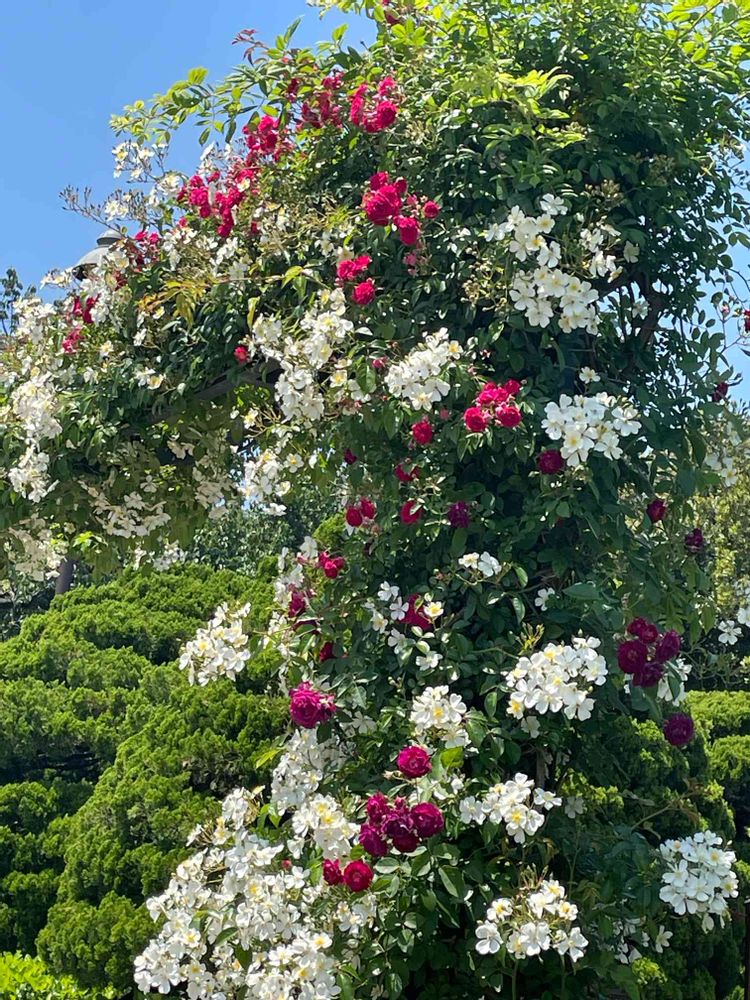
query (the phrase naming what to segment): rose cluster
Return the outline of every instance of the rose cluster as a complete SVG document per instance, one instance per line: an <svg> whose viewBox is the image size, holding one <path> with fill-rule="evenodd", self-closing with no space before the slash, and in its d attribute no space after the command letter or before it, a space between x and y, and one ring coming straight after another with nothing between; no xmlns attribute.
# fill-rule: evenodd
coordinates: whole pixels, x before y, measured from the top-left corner
<svg viewBox="0 0 750 1000"><path fill-rule="evenodd" d="M300 858L308 841L317 849L321 851L324 859L345 861L351 856L352 843L357 834L358 826L349 820L337 800L332 795L316 794L306 799L292 815L291 827L295 837L287 839L287 845L290 855Z"/></svg>
<svg viewBox="0 0 750 1000"><path fill-rule="evenodd" d="M513 899L501 897L494 900L487 909L485 920L478 925L476 951L483 955L496 954L502 946L515 959L534 957L553 948L561 956L568 955L574 963L582 957L588 944L579 927L575 925L578 914L578 908L567 900L565 889L557 880L546 879Z"/></svg>
<svg viewBox="0 0 750 1000"><path fill-rule="evenodd" d="M661 855L667 866L661 880L660 898L671 907L678 915L695 914L701 915L703 931L709 931L714 927L714 916L723 924L728 911L728 900L738 896L738 879L732 868L736 858L734 852L723 849L723 840L709 830L678 840L668 840L660 846Z"/></svg>
<svg viewBox="0 0 750 1000"><path fill-rule="evenodd" d="M225 603L216 609L212 619L206 627L198 629L195 637L186 643L180 655L179 668L187 671L189 683L203 686L219 677L235 678L243 670L251 655L247 648L248 637L243 628L243 622L250 609L249 604L230 611Z"/></svg>
<svg viewBox="0 0 750 1000"><path fill-rule="evenodd" d="M620 444L621 438L636 434L641 428L636 409L627 401L619 400L603 391L591 397L561 395L558 402L550 401L545 408L545 418L541 425L552 440L563 440L559 452L561 458L570 466L577 467L586 463L592 451L600 453L612 460L620 459L623 454ZM556 468L542 468L540 463L540 470L547 473L560 471ZM559 464L556 458L554 464Z"/></svg>
<svg viewBox="0 0 750 1000"><path fill-rule="evenodd" d="M589 718L595 703L589 696L594 686L605 684L607 667L603 656L597 652L601 640L593 638L574 637L571 645L549 643L543 650L519 659L515 668L504 675L509 688L508 714L521 720L529 709L540 714L563 712L567 718L583 721Z"/></svg>
<svg viewBox="0 0 750 1000"><path fill-rule="evenodd" d="M309 94L300 106L300 119L297 123L297 131L302 131L306 129L321 129L328 125L340 130L343 124L340 100L340 92L343 82L343 74L339 72L325 76L320 82L320 88ZM299 88L299 80L294 78L290 81L287 91L287 96L291 101L295 101Z"/></svg>
<svg viewBox="0 0 750 1000"><path fill-rule="evenodd" d="M349 118L352 123L362 127L365 132L376 133L383 131L395 122L398 112L398 107L391 97L396 88L396 81L390 77L385 77L378 85L374 95L370 96L371 90L367 84L361 84L354 93L351 101Z"/></svg>
<svg viewBox="0 0 750 1000"><path fill-rule="evenodd" d="M463 354L461 346L456 340L449 339L447 328L442 328L435 333L426 335L422 343L409 352L403 359L390 365L385 378L386 389L393 398L406 400L412 409L428 411L450 392L450 384L445 377L446 370L454 365Z"/></svg>
<svg viewBox="0 0 750 1000"><path fill-rule="evenodd" d="M514 778L490 787L482 799L470 795L459 802L459 812L462 823L482 825L486 821L498 826L503 825L508 835L517 843L523 844L528 836L533 836L544 824L544 815L540 810L548 811L561 805L561 798L540 788L535 788L531 779L519 771Z"/></svg>
<svg viewBox="0 0 750 1000"><path fill-rule="evenodd" d="M312 729L323 723L329 721L337 710L333 695L316 690L309 682L303 682L290 692L290 703L289 707L290 715L295 724L307 729Z"/></svg>
<svg viewBox="0 0 750 1000"><path fill-rule="evenodd" d="M502 385L498 385L493 382L487 382L478 394L473 405L465 410L463 420L469 433L483 433L491 424L497 424L503 427L512 429L522 422L521 410L512 401L522 387L515 379L509 379Z"/></svg>
<svg viewBox="0 0 750 1000"><path fill-rule="evenodd" d="M85 326L93 324L92 312L98 300L98 296L88 296L74 295L70 316L73 325L66 334L61 343L62 351L66 354L74 353L85 336L81 323Z"/></svg>
<svg viewBox="0 0 750 1000"><path fill-rule="evenodd" d="M373 881L374 874L372 868L367 862L360 860L350 861L342 870L340 861L325 859L323 863L323 877L326 884L333 886L343 884L352 892L359 893L367 890Z"/></svg>
<svg viewBox="0 0 750 1000"><path fill-rule="evenodd" d="M361 255L354 258L345 258L338 263L336 274L339 282L357 282L351 293L351 299L357 305L363 306L372 302L375 297L376 291L373 279L364 277L372 261L370 255Z"/></svg>
<svg viewBox="0 0 750 1000"><path fill-rule="evenodd" d="M340 556L331 556L327 551L321 551L318 556L318 565L323 571L326 577L330 579L336 579L339 574L346 564L344 557Z"/></svg>
<svg viewBox="0 0 750 1000"><path fill-rule="evenodd" d="M282 816L288 811L299 808L317 792L322 782L338 772L349 760L336 735L321 742L316 728L303 727L294 731L286 743L282 754L273 772L271 784L270 804L277 815Z"/></svg>
<svg viewBox="0 0 750 1000"><path fill-rule="evenodd" d="M340 956L331 952L334 937L344 940L344 954L359 947L361 934L373 924L377 908L369 895L352 900L331 893L325 882L311 883L308 871L290 860L288 843L267 841L251 828L257 809L248 792L236 789L223 802L221 815L212 829L197 828L190 838L208 844L180 864L166 891L146 903L152 918L162 924L158 935L135 961L136 982L141 990L166 993L188 978L191 996L235 996L247 989L258 998L309 996L332 998L340 993L336 985ZM362 893L372 882L372 871L364 861L351 861L341 875L351 893ZM253 953L255 961L247 970L236 959L239 949ZM203 915L189 924L195 912ZM339 861L324 863L339 868ZM221 935L221 946L214 945Z"/></svg>
<svg viewBox="0 0 750 1000"><path fill-rule="evenodd" d="M407 208L413 212L418 209L419 201L416 195L408 193L407 182L402 178L392 180L388 172L382 171L370 177L367 191L363 198L362 206L368 220L374 225L382 227L393 226L397 232L402 243L408 247L415 247L420 241L422 229L419 219L413 214L406 214ZM425 219L434 219L439 213L440 209L436 202L428 199L422 206L421 212Z"/></svg>
<svg viewBox="0 0 750 1000"><path fill-rule="evenodd" d="M433 739L442 742L447 748L468 746L469 741L468 735L464 727L464 719L468 708L458 694L450 693L447 684L427 688L413 700L410 721L419 740Z"/></svg>
<svg viewBox="0 0 750 1000"><path fill-rule="evenodd" d="M370 499L362 496L357 503L347 506L345 513L345 521L347 526L353 530L368 522L372 522L376 516L377 510L376 504Z"/></svg>
<svg viewBox="0 0 750 1000"><path fill-rule="evenodd" d="M657 626L643 618L637 618L628 625L627 632L632 637L621 642L617 649L618 665L622 671L629 674L633 685L646 688L656 686L664 675L666 663L676 657L681 648L681 637L673 629L661 634Z"/></svg>
<svg viewBox="0 0 750 1000"><path fill-rule="evenodd" d="M369 798L366 805L367 821L361 826L358 841L368 854L376 858L385 856L392 848L404 853L412 853L421 842L435 835L444 829L445 824L443 815L440 809L431 802L423 802L410 806L404 797L396 797L392 803L381 793L377 793Z"/></svg>
<svg viewBox="0 0 750 1000"><path fill-rule="evenodd" d="M257 177L257 167L243 167L240 159L223 178L219 170L212 171L205 179L199 174L193 175L178 194L178 202L182 202L194 209L201 218L217 217L217 234L221 237L227 238L232 232L236 223L236 210L246 198L249 188Z"/></svg>

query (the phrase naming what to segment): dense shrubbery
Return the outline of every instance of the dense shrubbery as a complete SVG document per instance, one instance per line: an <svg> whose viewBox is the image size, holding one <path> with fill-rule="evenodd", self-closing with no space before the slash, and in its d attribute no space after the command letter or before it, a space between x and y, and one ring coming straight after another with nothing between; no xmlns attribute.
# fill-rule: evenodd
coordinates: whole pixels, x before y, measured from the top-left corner
<svg viewBox="0 0 750 1000"><path fill-rule="evenodd" d="M0 997L4 1000L112 1000L115 994L113 990L97 991L81 989L70 977L56 978L49 973L41 961L16 954L0 954Z"/></svg>
<svg viewBox="0 0 750 1000"><path fill-rule="evenodd" d="M251 580L229 572L186 566L165 572L131 571L109 584L78 589L55 601L49 612L27 618L18 635L0 645L0 849L0 948L34 951L36 943L51 968L73 972L82 984L129 986L133 956L147 937L150 923L141 904L146 896L159 889L184 851L185 835L212 810L211 803L237 784L258 780L254 757L279 730L283 706L263 694L275 655L257 658L237 683L202 689L190 688L175 662L180 647L224 600L250 600L254 627L262 628L270 599L268 571Z"/></svg>
<svg viewBox="0 0 750 1000"><path fill-rule="evenodd" d="M257 507L233 506L225 517L207 522L196 534L188 550L188 559L220 569L230 569L251 576L255 574L261 561L270 553L277 554L284 548L297 549L313 526L318 525L335 510L340 499L337 495L340 491L334 487L331 491L321 492L305 491L289 506L283 518L270 518L264 509Z"/></svg>

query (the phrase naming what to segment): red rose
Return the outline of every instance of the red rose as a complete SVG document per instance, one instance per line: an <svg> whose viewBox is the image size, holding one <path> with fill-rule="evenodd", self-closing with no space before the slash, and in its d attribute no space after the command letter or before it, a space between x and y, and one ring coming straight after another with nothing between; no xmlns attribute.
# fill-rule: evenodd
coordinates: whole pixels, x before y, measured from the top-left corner
<svg viewBox="0 0 750 1000"><path fill-rule="evenodd" d="M392 808L383 822L383 831L392 841L396 848L404 853L409 853L415 850L419 843L419 836L414 827L414 823L409 811L402 806Z"/></svg>
<svg viewBox="0 0 750 1000"><path fill-rule="evenodd" d="M687 551L696 554L703 549L705 542L703 534L700 528L696 528L685 536L684 543Z"/></svg>
<svg viewBox="0 0 750 1000"><path fill-rule="evenodd" d="M388 172L382 171L371 176L368 183L370 188L373 192L380 190L384 186L389 183L390 178Z"/></svg>
<svg viewBox="0 0 750 1000"><path fill-rule="evenodd" d="M421 518L422 514L422 510L415 501L408 501L400 508L400 519L403 524L416 524Z"/></svg>
<svg viewBox="0 0 750 1000"><path fill-rule="evenodd" d="M678 654L681 648L681 637L675 630L669 630L658 641L655 648L654 658L660 663L664 663L673 658Z"/></svg>
<svg viewBox="0 0 750 1000"><path fill-rule="evenodd" d="M692 718L686 714L682 713L677 713L664 721L663 728L663 732L665 737L670 744L676 747L682 747L688 744L693 738L695 734L695 728Z"/></svg>
<svg viewBox="0 0 750 1000"><path fill-rule="evenodd" d="M398 215L394 220L399 232L399 235L402 243L407 246L414 246L418 241L421 233L419 222L415 218Z"/></svg>
<svg viewBox="0 0 750 1000"><path fill-rule="evenodd" d="M421 803L414 806L411 811L411 816L415 827L420 837L424 839L432 836L444 829L445 824L442 812L438 807L431 803Z"/></svg>
<svg viewBox="0 0 750 1000"><path fill-rule="evenodd" d="M399 753L397 759L397 765L402 774L406 777L411 778L418 778L428 773L432 768L430 756L423 748L415 745L404 747Z"/></svg>
<svg viewBox="0 0 750 1000"><path fill-rule="evenodd" d="M343 880L349 890L358 893L367 890L373 881L373 870L365 861L351 861L345 868L343 872Z"/></svg>
<svg viewBox="0 0 750 1000"><path fill-rule="evenodd" d="M656 498L650 502L646 508L647 515L653 524L660 521L665 517L667 509L665 502L658 498Z"/></svg>
<svg viewBox="0 0 750 1000"><path fill-rule="evenodd" d="M372 259L367 255L362 255L353 259L347 259L340 261L337 267L337 276L340 280L345 281L352 280L367 269Z"/></svg>
<svg viewBox="0 0 750 1000"><path fill-rule="evenodd" d="M351 298L354 303L361 306L367 305L374 300L376 293L374 281L370 278L356 285L352 292Z"/></svg>
<svg viewBox="0 0 750 1000"><path fill-rule="evenodd" d="M290 714L295 724L307 729L312 729L331 718L337 709L332 696L316 690L306 681L290 692Z"/></svg>
<svg viewBox="0 0 750 1000"><path fill-rule="evenodd" d="M506 402L509 395L506 389L497 385L492 382L487 382L478 395L475 402L479 405L484 406L500 404Z"/></svg>
<svg viewBox="0 0 750 1000"><path fill-rule="evenodd" d="M368 817L371 823L376 824L380 824L389 813L390 807L387 798L381 792L377 792L368 799L365 808Z"/></svg>
<svg viewBox="0 0 750 1000"><path fill-rule="evenodd" d="M718 402L725 398L728 392L729 386L727 382L720 382L715 387L712 394L712 401Z"/></svg>
<svg viewBox="0 0 750 1000"><path fill-rule="evenodd" d="M298 617L307 607L307 601L304 593L298 589L292 591L288 608L288 615L292 618Z"/></svg>
<svg viewBox="0 0 750 1000"><path fill-rule="evenodd" d="M414 440L421 445L427 445L433 440L434 432L429 420L423 419L412 425L412 435Z"/></svg>
<svg viewBox="0 0 750 1000"><path fill-rule="evenodd" d="M344 460L346 464L351 465L355 464L358 460L358 458L351 450L347 448L344 453Z"/></svg>
<svg viewBox="0 0 750 1000"><path fill-rule="evenodd" d="M394 468L394 474L399 481L403 483L409 483L418 478L419 476L419 467L415 466L408 472L404 469L402 464L400 463Z"/></svg>
<svg viewBox="0 0 750 1000"><path fill-rule="evenodd" d="M495 409L495 415L499 423L506 428L515 428L522 420L522 416L521 412L515 405L509 404L502 404Z"/></svg>
<svg viewBox="0 0 750 1000"><path fill-rule="evenodd" d="M469 504L464 501L457 501L449 506L447 513L448 520L452 527L457 528L468 528L471 520Z"/></svg>
<svg viewBox="0 0 750 1000"><path fill-rule="evenodd" d="M662 665L654 661L647 661L644 665L636 669L633 673L632 678L632 682L635 686L642 687L653 687L660 681L664 673L664 669Z"/></svg>
<svg viewBox="0 0 750 1000"><path fill-rule="evenodd" d="M375 518L377 511L376 504L368 498L362 497L360 500L360 509L364 517L370 520Z"/></svg>
<svg viewBox="0 0 750 1000"><path fill-rule="evenodd" d="M489 423L489 419L485 412L479 407L475 406L467 409L464 413L464 422L468 430L473 433L481 433L485 431Z"/></svg>
<svg viewBox="0 0 750 1000"><path fill-rule="evenodd" d="M325 882L329 885L337 885L342 883L343 879L343 875L341 871L339 860L332 861L327 859L323 861L323 877Z"/></svg>
<svg viewBox="0 0 750 1000"><path fill-rule="evenodd" d="M349 117L351 122L358 125L362 124L364 117L365 98L368 91L367 84L362 84L356 90L352 97Z"/></svg>
<svg viewBox="0 0 750 1000"><path fill-rule="evenodd" d="M647 661L648 657L648 648L641 640L637 639L623 641L618 647L617 656L620 669L627 673L633 673L638 670L643 668Z"/></svg>
<svg viewBox="0 0 750 1000"><path fill-rule="evenodd" d="M653 643L658 637L659 633L657 627L643 618L637 618L628 625L627 630L628 633L635 636L643 642L649 644Z"/></svg>
<svg viewBox="0 0 750 1000"><path fill-rule="evenodd" d="M503 388L509 396L513 396L517 394L521 389L521 385L518 381L513 379L508 379L504 385Z"/></svg>
<svg viewBox="0 0 750 1000"><path fill-rule="evenodd" d="M431 219L435 218L440 212L440 207L435 201L429 200L423 205L423 213L426 218Z"/></svg>
<svg viewBox="0 0 750 1000"><path fill-rule="evenodd" d="M352 527L359 527L363 522L363 513L356 507L350 506L346 508L345 519L347 524Z"/></svg>
<svg viewBox="0 0 750 1000"><path fill-rule="evenodd" d="M399 214L402 207L402 201L395 184L384 184L383 186L369 193L364 199L364 211L369 221L376 225L386 226Z"/></svg>
<svg viewBox="0 0 750 1000"><path fill-rule="evenodd" d="M388 852L388 846L385 840L381 836L376 827L370 824L363 824L360 830L359 837L359 844L373 857L384 857Z"/></svg>
<svg viewBox="0 0 750 1000"><path fill-rule="evenodd" d="M234 350L233 354L238 364L245 364L249 357L249 350L246 346L242 345L238 345Z"/></svg>
<svg viewBox="0 0 750 1000"><path fill-rule="evenodd" d="M393 124L398 114L398 108L396 104L389 100L382 100L371 114L367 115L363 123L365 131L369 133L376 133L381 131Z"/></svg>
<svg viewBox="0 0 750 1000"><path fill-rule="evenodd" d="M331 641L327 641L321 648L318 655L319 662L324 662L334 657L333 644Z"/></svg>
<svg viewBox="0 0 750 1000"><path fill-rule="evenodd" d="M318 565L323 571L327 578L332 579L336 579L340 572L346 565L344 557L333 557L324 551L318 555Z"/></svg>
<svg viewBox="0 0 750 1000"><path fill-rule="evenodd" d="M407 599L407 610L403 620L406 625L420 628L425 631L433 626L431 620L417 607L417 603L422 601L421 595L417 594L411 594Z"/></svg>
<svg viewBox="0 0 750 1000"><path fill-rule="evenodd" d="M541 453L537 459L537 465L540 472L546 475L553 475L562 471L565 466L565 461L562 456L560 451L552 448Z"/></svg>

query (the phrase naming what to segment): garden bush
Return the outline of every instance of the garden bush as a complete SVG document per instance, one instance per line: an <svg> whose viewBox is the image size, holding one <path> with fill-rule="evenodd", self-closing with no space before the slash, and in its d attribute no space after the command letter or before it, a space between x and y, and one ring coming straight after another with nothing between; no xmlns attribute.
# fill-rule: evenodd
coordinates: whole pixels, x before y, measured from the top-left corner
<svg viewBox="0 0 750 1000"><path fill-rule="evenodd" d="M115 642L154 662L124 710L107 687L79 696L80 716L49 727L66 755L83 733L89 773L107 751L94 712L118 727L117 792L101 783L67 824L75 835L40 951L61 963L67 926L94 927L90 907L99 906L115 939L134 943L118 903L152 890L153 938L134 962L139 989L222 997L445 1000L502 994L514 1000L575 1000L659 990L694 1000L730 996L741 982L734 915L748 865L727 846L736 826L718 779L728 781L740 824L743 773L733 771L721 743L684 711L691 664L746 626L726 623L694 497L733 479L730 457L743 425L729 405L724 331L700 309L703 281L729 282L732 246L746 242L750 208L737 183L740 150L750 137L748 2L630 4L629 0L341 1L336 6L372 17L377 38L367 49L346 46L342 28L314 51L292 44L293 29L267 47L245 31L246 61L224 81L210 85L203 70L115 118L117 170L153 185L148 198L128 198L139 225L50 309L30 300L4 374L7 428L0 454L0 548L10 571L40 569L66 553L105 573L131 555L158 564L191 540L218 506L244 498L268 518L288 515L298 493L339 497L341 509L316 534L280 554L262 623L236 597L192 638L179 610L129 615L102 605L109 627L80 599L82 652ZM288 730L258 756L249 750L280 725L271 709L246 740L237 698L271 670L287 693ZM228 146L206 150L191 178L168 172L164 151L174 130L190 117ZM166 880L167 846L213 791L228 794L191 836L192 855ZM39 636L44 685L70 668L60 635ZM98 943L75 956L84 985L106 958ZM185 639L181 663L200 700L175 687L169 663ZM136 725L158 742L163 774L137 739ZM192 752L181 745L181 721L202 719ZM156 771L151 796L137 795L138 775ZM26 710L25 693L13 693L11 716ZM55 757L21 729L29 751ZM29 689L41 716L51 695ZM68 202L92 216L97 208L71 194Z"/></svg>
<svg viewBox="0 0 750 1000"><path fill-rule="evenodd" d="M113 1000L114 995L113 991L90 991L81 989L68 977L56 978L49 974L41 961L16 954L0 954L0 996L5 1000Z"/></svg>
<svg viewBox="0 0 750 1000"><path fill-rule="evenodd" d="M74 974L80 984L129 991L133 956L148 938L149 920L142 901L160 887L185 852L186 835L236 783L256 783L261 773L253 762L279 731L283 710L278 700L264 694L275 656L258 657L237 687L228 683L207 689L190 688L175 661L184 640L209 618L221 600L250 600L252 621L259 629L267 617L272 588L267 577L245 578L234 573L187 565L163 572L131 571L104 585L81 587L54 601L49 611L25 619L18 634L0 645L0 842L0 943L6 950L41 951L50 969Z"/></svg>
<svg viewBox="0 0 750 1000"><path fill-rule="evenodd" d="M750 691L696 691L689 691L687 703L694 718L704 724L708 733L712 739L728 736L750 736Z"/></svg>

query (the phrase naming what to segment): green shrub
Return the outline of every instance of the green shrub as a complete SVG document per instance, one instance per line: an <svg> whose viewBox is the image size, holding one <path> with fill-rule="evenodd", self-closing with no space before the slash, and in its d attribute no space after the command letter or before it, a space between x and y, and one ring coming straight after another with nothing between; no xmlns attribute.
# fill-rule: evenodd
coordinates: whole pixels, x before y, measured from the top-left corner
<svg viewBox="0 0 750 1000"><path fill-rule="evenodd" d="M711 748L711 764L716 780L724 786L726 798L735 810L737 826L743 829L750 824L750 736L739 735L723 737L715 741Z"/></svg>
<svg viewBox="0 0 750 1000"><path fill-rule="evenodd" d="M731 735L750 735L750 691L691 691L688 698L689 709L694 718L706 727L708 735L713 739Z"/></svg>
<svg viewBox="0 0 750 1000"><path fill-rule="evenodd" d="M18 954L0 954L0 997L4 1000L110 1000L114 995L113 991L93 991L81 989L68 977L56 978L51 975L40 960Z"/></svg>
<svg viewBox="0 0 750 1000"><path fill-rule="evenodd" d="M130 571L103 585L82 587L55 599L47 612L26 618L18 634L0 645L0 825L0 949L41 954L53 972L70 973L85 986L132 990L132 958L148 938L152 925L142 904L145 897L160 891L184 853L187 834L233 786L263 779L254 761L285 724L285 706L264 692L278 654L261 655L249 665L238 683L221 682L206 688L190 687L175 661L182 643L210 618L217 604L251 602L250 626L261 629L268 617L275 564L272 560L254 579L189 564L166 572Z"/></svg>

